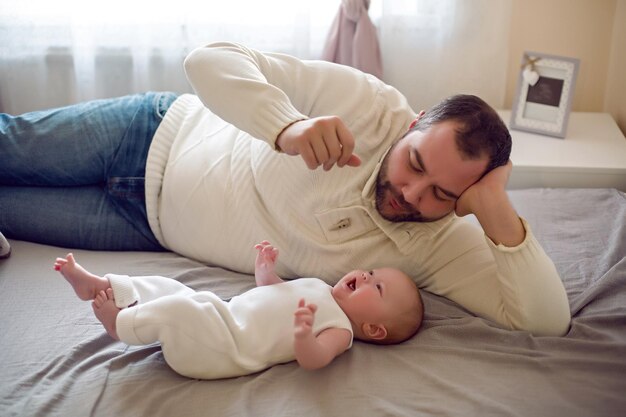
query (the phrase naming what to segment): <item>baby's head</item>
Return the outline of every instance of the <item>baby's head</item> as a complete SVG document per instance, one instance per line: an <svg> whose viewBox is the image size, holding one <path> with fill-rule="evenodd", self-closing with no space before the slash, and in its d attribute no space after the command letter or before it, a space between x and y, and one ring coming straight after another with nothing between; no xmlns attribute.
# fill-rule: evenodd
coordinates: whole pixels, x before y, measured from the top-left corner
<svg viewBox="0 0 626 417"><path fill-rule="evenodd" d="M380 344L388 344L399 343L408 339L418 332L423 316L423 303L418 289L413 281L402 271L392 268L379 268L371 271L355 270L348 273L333 287L332 292L333 297L348 317L352 323L355 338L365 341Z"/></svg>

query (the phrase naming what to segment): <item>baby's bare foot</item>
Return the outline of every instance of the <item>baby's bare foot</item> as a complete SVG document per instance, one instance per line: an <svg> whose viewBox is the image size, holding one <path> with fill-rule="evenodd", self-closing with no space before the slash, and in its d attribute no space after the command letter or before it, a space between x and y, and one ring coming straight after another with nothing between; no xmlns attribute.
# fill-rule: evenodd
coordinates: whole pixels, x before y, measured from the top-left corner
<svg viewBox="0 0 626 417"><path fill-rule="evenodd" d="M115 340L119 340L116 330L116 319L121 309L117 308L114 301L112 289L107 287L106 291L104 290L99 291L92 303L92 307L95 315L102 324L109 335Z"/></svg>
<svg viewBox="0 0 626 417"><path fill-rule="evenodd" d="M54 264L54 269L60 272L64 277L72 286L78 297L82 300L93 300L99 292L107 289L110 285L106 278L98 276L87 271L79 264L74 259L73 254L69 253L65 258L57 258Z"/></svg>

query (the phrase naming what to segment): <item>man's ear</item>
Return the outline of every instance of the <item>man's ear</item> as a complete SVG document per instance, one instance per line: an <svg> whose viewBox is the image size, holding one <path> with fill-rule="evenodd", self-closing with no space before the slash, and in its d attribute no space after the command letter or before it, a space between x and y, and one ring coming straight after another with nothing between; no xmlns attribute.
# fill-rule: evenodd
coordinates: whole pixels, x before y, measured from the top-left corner
<svg viewBox="0 0 626 417"><path fill-rule="evenodd" d="M366 337L373 340L382 340L386 338L387 334L387 330L384 325L378 324L364 323L362 326L362 330Z"/></svg>

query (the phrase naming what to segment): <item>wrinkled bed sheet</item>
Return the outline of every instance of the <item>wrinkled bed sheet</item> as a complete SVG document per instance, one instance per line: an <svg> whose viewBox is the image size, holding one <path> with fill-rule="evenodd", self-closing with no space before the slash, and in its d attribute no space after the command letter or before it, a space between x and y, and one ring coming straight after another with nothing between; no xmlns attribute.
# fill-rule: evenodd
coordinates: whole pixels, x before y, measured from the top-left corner
<svg viewBox="0 0 626 417"><path fill-rule="evenodd" d="M13 240L13 256L0 264L0 416L120 416L124 415L179 416L332 416L500 415L504 416L626 416L626 197L616 190L536 189L509 191L517 210L526 218L563 277L574 321L566 337L534 337L525 332L504 330L492 323L474 316L450 301L425 293L426 319L420 334L402 345L382 347L358 343L326 368L311 373L291 362L254 375L217 381L199 381L179 376L167 366L158 346L130 347L110 339L94 318L89 303L79 301L67 283L52 268L52 260L69 250ZM96 252L74 250L81 264L96 273L162 274L198 289L209 289L226 299L254 286L254 277L206 266L171 253Z"/></svg>

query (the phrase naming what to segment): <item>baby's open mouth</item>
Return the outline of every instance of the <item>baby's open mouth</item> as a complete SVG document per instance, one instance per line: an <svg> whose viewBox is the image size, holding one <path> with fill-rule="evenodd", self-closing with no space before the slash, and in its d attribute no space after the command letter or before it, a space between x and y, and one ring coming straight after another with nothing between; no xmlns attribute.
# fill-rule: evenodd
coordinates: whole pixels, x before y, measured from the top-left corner
<svg viewBox="0 0 626 417"><path fill-rule="evenodd" d="M353 291L356 289L356 278L354 278L348 282L347 285L348 288Z"/></svg>

